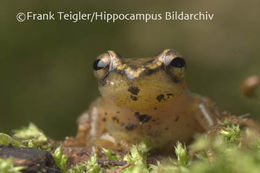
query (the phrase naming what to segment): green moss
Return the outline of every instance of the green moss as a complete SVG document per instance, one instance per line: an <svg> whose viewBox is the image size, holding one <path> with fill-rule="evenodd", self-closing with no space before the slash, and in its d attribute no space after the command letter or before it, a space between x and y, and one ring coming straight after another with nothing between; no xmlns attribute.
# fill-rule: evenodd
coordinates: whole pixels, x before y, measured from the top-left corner
<svg viewBox="0 0 260 173"><path fill-rule="evenodd" d="M47 141L47 137L44 134L37 126L32 123L31 123L27 126L29 127L24 127L18 130L13 130L14 134L13 136L18 138L27 139L35 139L36 141L36 138L38 142L45 142Z"/></svg>
<svg viewBox="0 0 260 173"><path fill-rule="evenodd" d="M3 160L5 159L0 159L0 172L3 173L21 173L21 170L25 168L26 167L20 166L14 166L13 161L10 157L9 159Z"/></svg>
<svg viewBox="0 0 260 173"><path fill-rule="evenodd" d="M59 146L54 152L52 155L54 159L57 166L64 172L66 171L67 156L63 154L62 146Z"/></svg>
<svg viewBox="0 0 260 173"><path fill-rule="evenodd" d="M147 166L147 154L149 150L149 149L146 143L144 142L143 142L138 145L135 145L131 148L129 153L125 155L123 160L124 160L131 165L122 171L120 172L127 173L136 173L141 172L146 173L144 172L149 172Z"/></svg>
<svg viewBox="0 0 260 173"><path fill-rule="evenodd" d="M17 130L13 130L13 137L14 137L21 140L27 147L39 149L46 150L50 151L51 147L51 146L48 142L48 140L44 133L35 125L32 123L30 123L27 127L23 127L23 128Z"/></svg>
<svg viewBox="0 0 260 173"><path fill-rule="evenodd" d="M91 155L88 161L83 163L78 164L74 166L73 166L66 171L66 173L79 173L83 172L92 173L104 173L104 171L99 165L97 161L97 157L96 154L92 154L94 155Z"/></svg>
<svg viewBox="0 0 260 173"><path fill-rule="evenodd" d="M120 160L120 157L112 152L113 151L103 148L102 147L103 152L106 156L108 159L109 160Z"/></svg>
<svg viewBox="0 0 260 173"><path fill-rule="evenodd" d="M24 147L23 143L17 140L16 140L10 136L6 134L2 133L0 133L0 145L4 145L6 146L10 144L17 147Z"/></svg>
<svg viewBox="0 0 260 173"><path fill-rule="evenodd" d="M259 172L260 168L260 139L258 134L251 130L247 129L243 131L239 129L239 126L231 125L230 124L225 127L213 138L209 138L205 135L201 135L197 137L193 144L189 146L190 155L186 155L186 150L184 146L178 143L175 149L177 160L172 159L168 159L168 162L160 163L152 168L152 172L169 173L171 172L176 173L206 173L210 172L215 173L224 173L237 172L235 173Z"/></svg>
<svg viewBox="0 0 260 173"><path fill-rule="evenodd" d="M226 141L227 142L233 143L234 142L239 142L240 133L240 129L238 125L234 125L233 124L229 125L220 131L220 133L222 136Z"/></svg>
<svg viewBox="0 0 260 173"><path fill-rule="evenodd" d="M91 155L91 156L87 162L77 164L67 169L66 168L67 157L62 152L62 146L58 147L53 154L56 164L60 167L63 172L70 173L86 172L95 173L102 173L111 170L120 169L120 173L146 173L150 172L155 173L194 173L221 172L225 173L234 172L238 173L259 172L260 168L260 139L259 134L249 128L242 130L237 126L228 121L225 121L221 123L223 127L214 137L205 135L199 135L192 144L186 147L185 144L178 142L172 152L175 153L176 157L166 158L163 159L156 165L147 164L147 159L149 148L147 142L143 142L137 145L134 145L126 155L122 158L114 154L109 150L103 148L103 152L109 160L123 160L127 162L127 167L119 168L121 167L101 168L98 163L96 154ZM29 127L16 131L15 130L14 138L5 134L0 133L0 144L7 145L10 143L15 146L26 147L32 147L49 150L46 136L34 125L30 123ZM12 165L12 161L8 159L7 161L0 160L0 172L6 173L4 169L14 168ZM18 166L17 170L18 173L20 168Z"/></svg>
<svg viewBox="0 0 260 173"><path fill-rule="evenodd" d="M177 162L179 166L186 166L188 162L188 156L186 146L181 144L180 142L177 142L177 144L175 148L175 152L177 157Z"/></svg>

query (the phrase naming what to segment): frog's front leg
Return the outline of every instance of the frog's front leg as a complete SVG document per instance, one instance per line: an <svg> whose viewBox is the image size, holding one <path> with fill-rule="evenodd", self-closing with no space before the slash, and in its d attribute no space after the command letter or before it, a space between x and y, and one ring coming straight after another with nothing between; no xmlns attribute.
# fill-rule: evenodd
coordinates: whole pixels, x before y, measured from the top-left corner
<svg viewBox="0 0 260 173"><path fill-rule="evenodd" d="M78 129L77 134L75 138L76 143L77 143L81 146L86 146L87 142L87 139L89 139L89 135L90 125L89 119L90 115L89 116L89 111L86 111L82 114L81 114L77 121L78 123Z"/></svg>
<svg viewBox="0 0 260 173"><path fill-rule="evenodd" d="M209 99L205 97L197 96L199 95L194 94L194 98L198 99L197 100L195 105L196 105L195 117L196 119L200 124L205 131L207 131L212 127L216 125L218 120L222 117L221 116L218 109L216 107L214 103Z"/></svg>
<svg viewBox="0 0 260 173"><path fill-rule="evenodd" d="M79 117L78 122L78 130L76 138L76 141L80 144L89 147L95 146L96 147L101 148L101 147L113 149L123 148L125 147L121 145L127 145L120 142L122 141L117 141L117 139L110 135L107 128L109 128L107 123L109 116L110 118L109 113L104 107L104 102L102 98L97 98L91 105L88 111L85 112Z"/></svg>
<svg viewBox="0 0 260 173"><path fill-rule="evenodd" d="M102 109L102 99L98 98L91 104L88 110L82 113L79 117L77 121L78 123L78 129L76 137L67 137L64 143L65 146L95 146L98 141L99 138L104 134L106 130L104 125L105 124L100 121L106 121L105 116L103 111L101 111Z"/></svg>
<svg viewBox="0 0 260 173"><path fill-rule="evenodd" d="M97 144L98 140L106 131L106 129L104 123L101 123L106 121L105 113L102 108L102 100L101 98L97 98L90 106L89 109L80 116L77 121L78 123L78 131L76 136L76 140L80 143L84 144L88 146L94 146Z"/></svg>

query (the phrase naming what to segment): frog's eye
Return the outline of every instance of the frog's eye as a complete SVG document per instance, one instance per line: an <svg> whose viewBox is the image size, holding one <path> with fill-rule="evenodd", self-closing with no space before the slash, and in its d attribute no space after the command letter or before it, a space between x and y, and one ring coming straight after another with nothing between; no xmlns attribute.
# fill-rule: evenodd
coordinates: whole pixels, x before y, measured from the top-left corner
<svg viewBox="0 0 260 173"><path fill-rule="evenodd" d="M109 65L108 62L103 61L105 60L98 59L94 61L93 65L93 69L96 71L100 70L108 66Z"/></svg>
<svg viewBox="0 0 260 173"><path fill-rule="evenodd" d="M121 62L119 56L115 52L110 50L105 53L102 54L98 56L96 60L95 60L93 64L94 74L99 81L103 81L109 74L112 71L116 69Z"/></svg>
<svg viewBox="0 0 260 173"><path fill-rule="evenodd" d="M172 59L170 63L171 66L174 67L178 68L182 68L186 66L185 60L183 58L179 57L176 57Z"/></svg>
<svg viewBox="0 0 260 173"><path fill-rule="evenodd" d="M111 58L108 53L105 53L101 55L94 61L93 65L94 73L94 74L98 80L102 81L109 73L110 68L111 64Z"/></svg>
<svg viewBox="0 0 260 173"><path fill-rule="evenodd" d="M167 49L163 51L159 57L159 60L164 64L164 68L169 75L175 80L173 81L179 81L183 79L184 79L185 72L186 68L186 63L184 59L174 50L170 49Z"/></svg>
<svg viewBox="0 0 260 173"><path fill-rule="evenodd" d="M166 68L166 69L171 76L176 80L174 81L178 81L184 78L184 74L186 69L186 64L184 59L180 57L174 57L169 63L167 67Z"/></svg>
<svg viewBox="0 0 260 173"><path fill-rule="evenodd" d="M175 50L169 49L167 49L163 51L159 57L159 60L167 67L171 66L172 67L178 68L182 68L186 66L185 60L180 56L178 56L178 54Z"/></svg>

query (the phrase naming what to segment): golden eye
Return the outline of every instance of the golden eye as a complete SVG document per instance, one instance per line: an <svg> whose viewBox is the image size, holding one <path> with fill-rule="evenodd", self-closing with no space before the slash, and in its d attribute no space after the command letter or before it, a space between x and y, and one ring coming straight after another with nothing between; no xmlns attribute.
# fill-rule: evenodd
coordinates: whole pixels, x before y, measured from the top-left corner
<svg viewBox="0 0 260 173"><path fill-rule="evenodd" d="M93 69L95 77L100 81L103 81L110 73L111 72L115 70L118 66L119 63L120 65L120 60L117 54L113 51L108 51L98 56L96 60L93 63Z"/></svg>
<svg viewBox="0 0 260 173"><path fill-rule="evenodd" d="M162 57L165 68L164 68L169 75L175 80L173 81L179 81L183 79L184 79L184 77L186 69L186 63L184 59L180 55L179 57L175 51L170 49L163 52L164 53Z"/></svg>

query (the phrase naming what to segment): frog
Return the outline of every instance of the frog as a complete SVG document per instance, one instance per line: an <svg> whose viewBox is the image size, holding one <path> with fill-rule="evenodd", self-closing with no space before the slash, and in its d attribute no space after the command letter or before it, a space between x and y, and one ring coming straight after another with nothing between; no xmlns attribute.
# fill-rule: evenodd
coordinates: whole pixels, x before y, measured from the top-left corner
<svg viewBox="0 0 260 173"><path fill-rule="evenodd" d="M177 141L185 143L189 143L193 140L195 135L206 132L217 123L221 116L218 109L212 101L206 97L190 92L187 86L185 78L185 73L187 68L186 61L183 56L173 49L165 49L156 56L152 57L136 58L127 58L123 57L114 51L110 50L98 56L93 64L94 75L97 80L100 95L78 119L78 131L74 140L83 145L88 146L102 147L114 150L128 150L130 146L137 144L143 141L149 141L149 144L152 149L164 152L172 150Z"/></svg>

